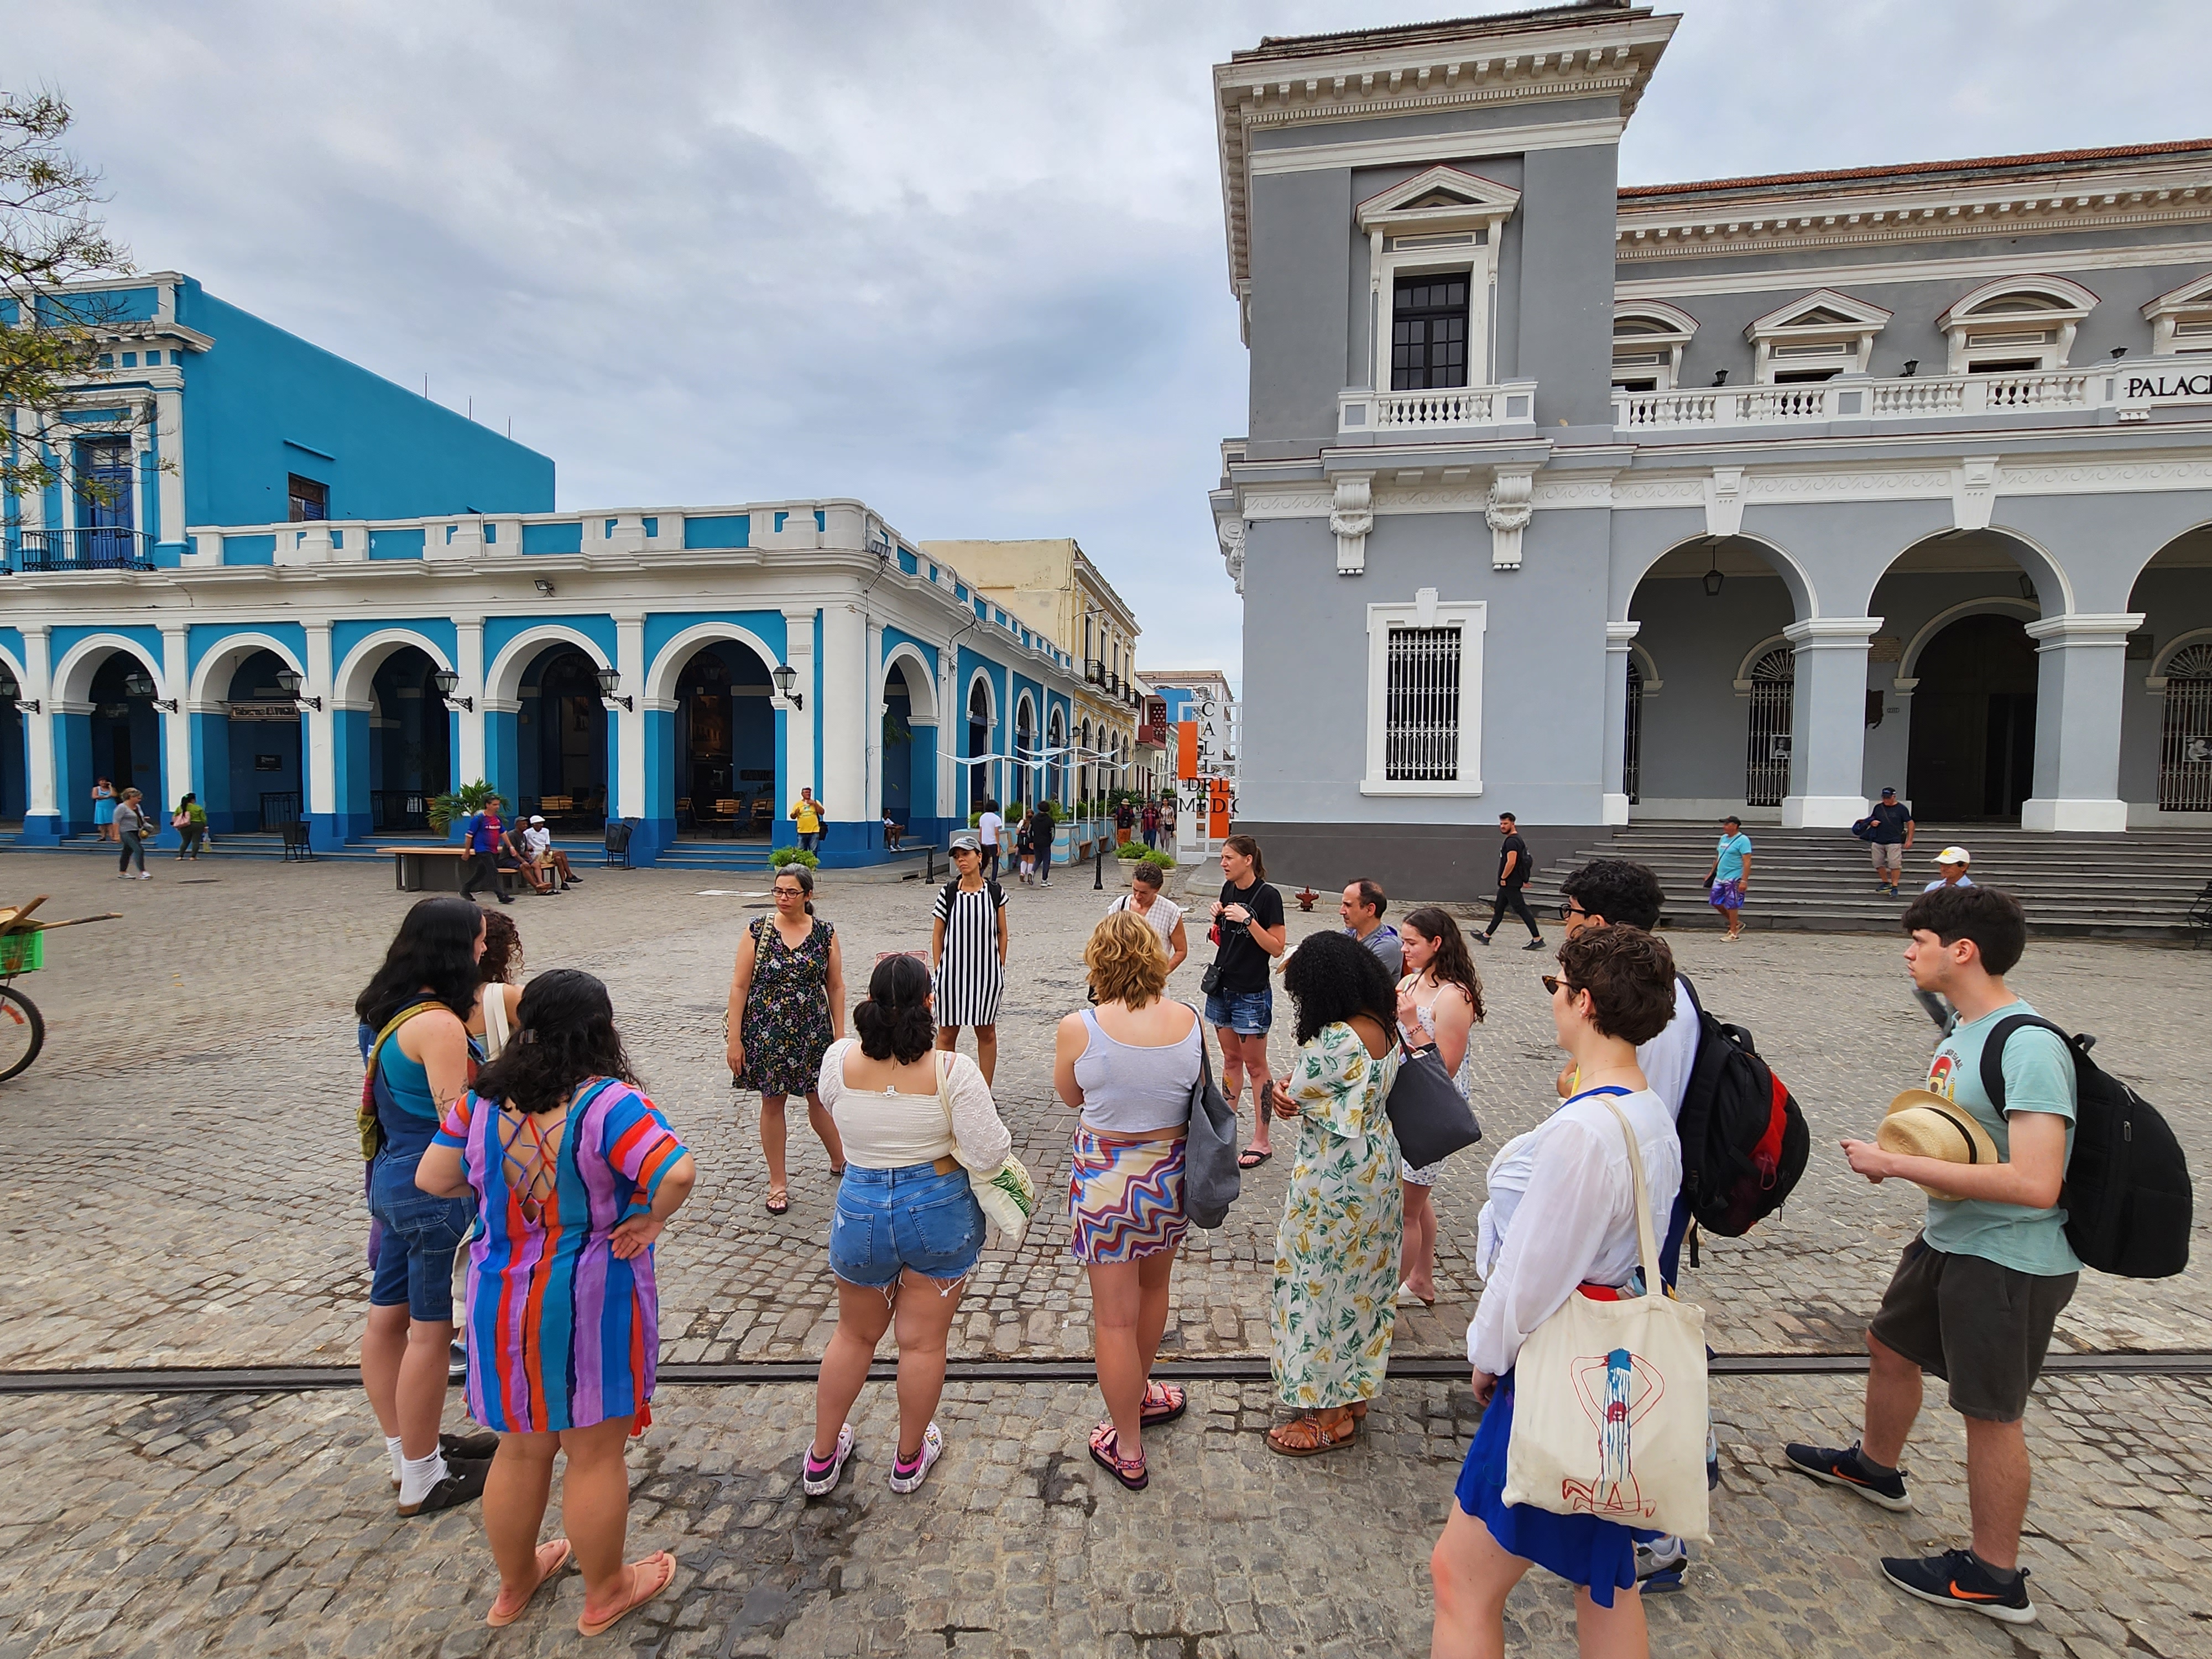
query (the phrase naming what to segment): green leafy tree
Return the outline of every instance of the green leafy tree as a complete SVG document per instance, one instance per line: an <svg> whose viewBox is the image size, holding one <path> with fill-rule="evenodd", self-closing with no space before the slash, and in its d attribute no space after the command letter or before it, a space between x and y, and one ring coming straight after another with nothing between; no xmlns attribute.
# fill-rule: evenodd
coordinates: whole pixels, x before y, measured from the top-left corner
<svg viewBox="0 0 2212 1659"><path fill-rule="evenodd" d="M482 778L451 792L434 795L427 802L426 811L430 828L440 836L449 833L453 825L476 814L496 793L495 787Z"/></svg>

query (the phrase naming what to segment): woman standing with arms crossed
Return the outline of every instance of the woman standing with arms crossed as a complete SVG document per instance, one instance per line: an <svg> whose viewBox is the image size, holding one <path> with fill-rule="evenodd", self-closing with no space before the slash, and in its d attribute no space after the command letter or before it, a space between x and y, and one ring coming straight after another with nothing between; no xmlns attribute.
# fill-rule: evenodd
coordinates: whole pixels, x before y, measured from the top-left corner
<svg viewBox="0 0 2212 1659"><path fill-rule="evenodd" d="M496 1442L489 1434L462 1439L440 1434L453 1332L452 1289L453 1256L473 1221L474 1206L465 1199L429 1197L416 1185L416 1169L436 1133L440 1115L462 1098L477 1056L465 1024L477 1007L484 932L481 908L455 896L422 898L409 909L383 963L356 1003L360 1048L367 1068L373 1118L363 1124L374 1258L369 1311L360 1353L363 1385L383 1431L402 1516L438 1512L480 1497Z"/></svg>
<svg viewBox="0 0 2212 1659"><path fill-rule="evenodd" d="M89 792L93 805L94 821L100 840L112 842L118 838L113 824L116 805L116 792L110 780L103 776L96 779Z"/></svg>
<svg viewBox="0 0 2212 1659"><path fill-rule="evenodd" d="M1152 927L1168 957L1168 971L1170 975L1188 958L1188 950L1183 909L1161 895L1162 874L1158 865L1140 861L1131 873L1131 890L1109 906L1109 914L1124 912L1139 916Z"/></svg>
<svg viewBox="0 0 2212 1659"><path fill-rule="evenodd" d="M1481 988L1464 940L1454 918L1438 907L1421 907L1403 918L1399 930L1407 975L1397 986L1397 1024L1401 1040L1409 1053L1432 1048L1464 1097L1471 1092L1470 1039L1472 1025L1485 1018ZM1433 1276L1437 1227L1431 1190L1443 1165L1440 1163L1419 1168L1404 1164L1404 1232L1398 1300L1433 1305L1437 1297Z"/></svg>
<svg viewBox="0 0 2212 1659"><path fill-rule="evenodd" d="M888 1484L902 1495L919 1488L944 1446L933 1414L943 1389L947 1335L984 1241L986 1222L972 1193L968 1170L992 1171L1005 1161L1012 1143L980 1070L963 1054L941 1053L932 1041L938 1027L927 972L913 955L900 953L880 961L853 1020L859 1038L833 1043L822 1064L818 1089L835 1115L850 1159L838 1196L828 1246L840 1316L818 1373L815 1432L805 1460L801 1486L810 1497L831 1492L855 1445L848 1415L867 1377L877 1343L896 1324L899 1437Z"/></svg>
<svg viewBox="0 0 2212 1659"><path fill-rule="evenodd" d="M996 1050L995 1018L1003 990L1009 940L1005 896L994 876L987 879L977 833L967 830L955 835L950 847L957 877L940 890L933 911L934 920L930 955L939 1034L938 1048L955 1051L960 1028L972 1025L975 1033L978 1067L987 1087L994 1078Z"/></svg>
<svg viewBox="0 0 2212 1659"><path fill-rule="evenodd" d="M1393 1027L1394 988L1387 970L1364 945L1346 933L1327 933L1305 939L1285 968L1285 987L1296 1004L1297 1048L1289 1079L1273 1085L1273 1109L1298 1124L1297 1154L1277 1243L1270 1320L1272 1371L1280 1400L1300 1414L1267 1433L1269 1449L1289 1456L1309 1456L1350 1444L1384 1377L1392 1337L1402 1218L1400 1154L1385 1109L1402 1054Z"/></svg>
<svg viewBox="0 0 2212 1659"><path fill-rule="evenodd" d="M1090 1436L1091 1457L1130 1491L1147 1485L1141 1431L1180 1418L1188 1404L1184 1389L1150 1380L1168 1314L1170 1283L1176 1252L1189 1227L1184 1213L1184 1153L1193 1086L1200 1075L1205 1034L1196 1010L1164 997L1169 964L1152 924L1127 910L1110 913L1096 927L1084 955L1094 1006L1065 1017L1057 1031L1054 1085L1064 1103L1082 1114L1073 1146L1071 1251L1087 1269L1092 1296L1099 1380L1109 1415Z"/></svg>
<svg viewBox="0 0 2212 1659"><path fill-rule="evenodd" d="M649 1422L659 1347L653 1245L694 1185L694 1161L657 1109L635 1085L604 984L578 969L543 973L523 992L514 1041L446 1116L415 1177L433 1202L474 1193L488 1224L470 1248L468 1395L471 1416L501 1435L484 1494L486 1529L502 1583L486 1622L501 1627L519 1619L540 1585L575 1553L586 1583L579 1632L594 1636L668 1587L678 1564L665 1551L626 1565L627 1439ZM567 1455L562 1518L570 1536L538 1544L556 1450Z"/></svg>
<svg viewBox="0 0 2212 1659"><path fill-rule="evenodd" d="M788 1212L785 1105L789 1093L805 1092L811 1125L826 1149L833 1178L843 1175L844 1155L833 1120L816 1090L823 1055L844 1029L844 990L841 950L832 926L812 914L813 873L796 862L777 871L773 883L775 910L750 925L738 946L726 1012L727 1058L734 1086L760 1091L760 1134L770 1179L765 1208L774 1217Z"/></svg>
<svg viewBox="0 0 2212 1659"><path fill-rule="evenodd" d="M1255 1123L1253 1139L1239 1158L1240 1169L1254 1169L1272 1157L1267 1038L1272 1024L1273 992L1268 975L1269 962L1285 951L1287 933L1281 894L1267 883L1259 845L1249 836L1231 836L1224 842L1220 860L1225 880L1211 912L1218 951L1205 985L1206 1024L1217 1030L1223 1058L1222 1090L1232 1113L1248 1073L1252 1085Z"/></svg>

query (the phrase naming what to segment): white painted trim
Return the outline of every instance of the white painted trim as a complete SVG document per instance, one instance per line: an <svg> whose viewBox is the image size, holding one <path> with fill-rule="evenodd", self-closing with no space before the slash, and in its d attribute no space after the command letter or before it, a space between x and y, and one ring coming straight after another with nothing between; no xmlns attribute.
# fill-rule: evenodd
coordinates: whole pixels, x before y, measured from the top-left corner
<svg viewBox="0 0 2212 1659"><path fill-rule="evenodd" d="M102 633L88 635L73 645L55 666L51 676L51 697L58 704L89 706L91 700L90 685L100 663L117 650L124 651L142 663L155 683L155 697L166 700L173 696L162 665L149 657L143 647L132 639L118 634ZM76 712L69 708L57 712Z"/></svg>
<svg viewBox="0 0 2212 1659"><path fill-rule="evenodd" d="M219 664L226 675L233 675L246 656L264 649L282 659L292 672L301 674L304 682L311 679L305 663L291 648L269 634L249 630L225 635L208 647L192 670L188 696L191 704L202 706L228 701L228 688L219 696L210 690ZM302 695L315 695L313 686L303 684Z"/></svg>
<svg viewBox="0 0 2212 1659"><path fill-rule="evenodd" d="M987 669L979 666L972 671L964 687L959 710L959 723L963 728L975 723L972 710L975 688L979 682L982 684L988 711L988 726L990 732L994 733L1000 729L1000 722L994 687ZM988 752L997 754L997 750L993 749Z"/></svg>
<svg viewBox="0 0 2212 1659"><path fill-rule="evenodd" d="M2128 803L2118 799L2076 799L2050 798L2031 798L2021 804L2021 830L2036 832L2123 832L2128 828Z"/></svg>
<svg viewBox="0 0 2212 1659"><path fill-rule="evenodd" d="M598 644L582 632L566 624L542 623L525 629L501 648L487 672L485 685L486 703L519 703L523 669L539 649L552 643L567 643L577 647L601 669L616 666Z"/></svg>
<svg viewBox="0 0 2212 1659"><path fill-rule="evenodd" d="M1662 299L1694 295L1788 291L1804 282L1862 286L1905 282L1960 282L1995 276L2044 275L2063 270L2090 270L2203 264L2209 244L2194 242L2136 246L2101 246L2082 249L1952 259L1938 256L1898 261L1800 269L1778 267L1699 276L1686 271L1675 276L1633 278L1615 283L1616 301ZM1742 250L1703 249L1684 243L1668 249L1670 258L1740 257Z"/></svg>
<svg viewBox="0 0 2212 1659"><path fill-rule="evenodd" d="M750 649L771 672L783 660L757 635L736 623L708 620L690 626L669 638L644 673L646 699L674 704L682 669L690 657L703 644L724 641L738 642Z"/></svg>
<svg viewBox="0 0 2212 1659"><path fill-rule="evenodd" d="M1910 696L1919 678L1915 672L1920 653L1933 639L1954 622L1972 615L2012 615L2031 622L2041 617L2040 606L2035 602L2011 596L1990 595L1957 603L1936 614L1923 624L1906 644L1896 668L1893 684L1900 695Z"/></svg>
<svg viewBox="0 0 2212 1659"><path fill-rule="evenodd" d="M1779 647L1789 647L1794 653L1797 647L1796 642L1789 638L1786 633L1778 633L1758 641L1742 657L1732 678L1733 688L1740 695L1748 695L1753 683L1750 678L1753 665L1766 653Z"/></svg>
<svg viewBox="0 0 2212 1659"><path fill-rule="evenodd" d="M1618 143L1626 124L1620 118L1607 117L1500 128L1251 149L1247 161L1250 177L1362 167L1425 164L1512 156L1534 151Z"/></svg>
<svg viewBox="0 0 2212 1659"><path fill-rule="evenodd" d="M2212 627L2187 631L2172 638L2155 656L2150 678L2158 683L2154 685L2147 688L2162 693L2166 682L2166 671L2172 659L2181 650L2193 644L2212 641Z"/></svg>
<svg viewBox="0 0 2212 1659"><path fill-rule="evenodd" d="M397 649L410 646L425 653L441 671L459 672L441 647L428 637L401 626L377 629L357 641L339 666L334 678L332 703L337 708L364 707L369 700L374 676ZM456 696L467 694L457 687Z"/></svg>
<svg viewBox="0 0 2212 1659"><path fill-rule="evenodd" d="M901 641L883 656L883 679L886 688L894 665L900 666L902 681L908 690L909 725L939 725L936 679L933 667L921 650L909 641ZM911 664L916 672L907 675L902 665Z"/></svg>
<svg viewBox="0 0 2212 1659"><path fill-rule="evenodd" d="M1365 768L1359 791L1363 796L1474 798L1481 795L1482 663L1486 601L1439 603L1434 588L1423 588L1412 603L1369 605L1366 608L1368 648ZM1449 782L1393 781L1387 777L1387 690L1389 634L1392 626L1435 627L1456 625L1461 629L1458 776Z"/></svg>

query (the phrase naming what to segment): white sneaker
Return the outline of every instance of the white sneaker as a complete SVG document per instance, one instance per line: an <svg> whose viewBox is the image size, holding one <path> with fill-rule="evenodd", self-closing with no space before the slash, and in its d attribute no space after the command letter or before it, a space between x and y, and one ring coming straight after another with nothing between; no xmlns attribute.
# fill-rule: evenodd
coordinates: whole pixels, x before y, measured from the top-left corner
<svg viewBox="0 0 2212 1659"><path fill-rule="evenodd" d="M846 1462L855 1449L854 1435L848 1423L841 1426L830 1462L825 1473L814 1473L810 1443L803 1465L801 1487L804 1492L810 1497L823 1496L836 1487ZM925 1444L925 1470L927 1458Z"/></svg>
<svg viewBox="0 0 2212 1659"><path fill-rule="evenodd" d="M149 872L142 871L137 873L135 878L142 881L152 878Z"/></svg>
<svg viewBox="0 0 2212 1659"><path fill-rule="evenodd" d="M888 1483L895 1493L911 1493L921 1486L929 1470L942 1454L943 1438L938 1425L933 1421L926 1429L919 1464L905 1475L900 1475L896 1461Z"/></svg>

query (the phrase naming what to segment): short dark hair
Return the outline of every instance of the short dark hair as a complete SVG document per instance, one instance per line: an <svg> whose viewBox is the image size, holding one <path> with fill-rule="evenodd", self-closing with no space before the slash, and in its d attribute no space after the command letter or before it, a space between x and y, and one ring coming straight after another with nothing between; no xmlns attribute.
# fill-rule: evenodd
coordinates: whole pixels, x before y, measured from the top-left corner
<svg viewBox="0 0 2212 1659"><path fill-rule="evenodd" d="M1571 989L1591 993L1593 1024L1601 1033L1638 1045L1651 1040L1662 1031L1674 1016L1675 967L1669 945L1652 933L1633 926L1615 923L1585 931L1564 943L1558 952L1562 974Z"/></svg>
<svg viewBox="0 0 2212 1659"><path fill-rule="evenodd" d="M1974 943L1985 971L2000 977L2015 965L2024 952L2027 929L2022 907L2010 893L1990 886L1939 886L1917 897L1903 914L1902 925L1905 933L1931 932L1947 946L1964 938Z"/></svg>
<svg viewBox="0 0 2212 1659"><path fill-rule="evenodd" d="M1383 890L1371 879L1361 878L1352 884L1357 890L1359 905L1371 910L1379 920L1387 908L1387 898Z"/></svg>
<svg viewBox="0 0 2212 1659"><path fill-rule="evenodd" d="M1510 811L1501 811L1498 816L1501 822L1518 823L1516 815Z"/></svg>
<svg viewBox="0 0 2212 1659"><path fill-rule="evenodd" d="M1727 824L1735 824L1741 828L1741 821L1737 816L1731 814L1724 817L1722 822Z"/></svg>
<svg viewBox="0 0 2212 1659"><path fill-rule="evenodd" d="M1567 875L1561 883L1561 894L1587 913L1600 916L1607 923L1624 923L1649 932L1656 927L1666 898L1655 872L1645 865L1623 859L1598 859L1585 864Z"/></svg>
<svg viewBox="0 0 2212 1659"><path fill-rule="evenodd" d="M1342 932L1322 932L1310 936L1297 945L1285 969L1285 985L1296 1006L1295 1041L1301 1045L1312 1042L1326 1026L1364 1013L1375 1018L1388 1033L1395 1029L1396 989L1389 974L1367 946Z"/></svg>

